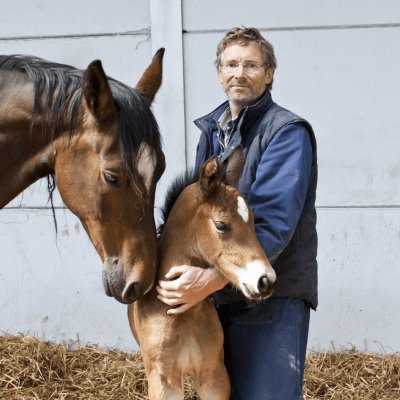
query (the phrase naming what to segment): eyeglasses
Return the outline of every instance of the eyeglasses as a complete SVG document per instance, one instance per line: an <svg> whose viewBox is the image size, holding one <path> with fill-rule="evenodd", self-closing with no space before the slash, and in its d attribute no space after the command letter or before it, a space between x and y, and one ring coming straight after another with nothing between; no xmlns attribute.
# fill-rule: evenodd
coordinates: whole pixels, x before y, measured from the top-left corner
<svg viewBox="0 0 400 400"><path fill-rule="evenodd" d="M264 67L266 65L264 64L259 64L248 62L250 63L243 63L231 62L226 64L222 64L222 67L228 72L232 72L236 71L239 66L239 65L243 65L244 69L249 73L255 73L260 67Z"/></svg>

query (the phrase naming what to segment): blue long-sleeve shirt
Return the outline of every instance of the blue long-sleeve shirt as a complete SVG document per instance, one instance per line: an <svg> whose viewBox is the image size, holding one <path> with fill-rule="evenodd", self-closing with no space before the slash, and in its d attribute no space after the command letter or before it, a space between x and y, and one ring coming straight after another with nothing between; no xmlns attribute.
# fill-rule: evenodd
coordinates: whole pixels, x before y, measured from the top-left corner
<svg viewBox="0 0 400 400"><path fill-rule="evenodd" d="M271 263L273 263L289 242L294 232L301 214L306 197L311 170L312 160L312 148L308 132L300 123L287 125L275 136L263 154L257 169L256 178L250 189L247 200L249 205L253 210L257 237Z"/></svg>

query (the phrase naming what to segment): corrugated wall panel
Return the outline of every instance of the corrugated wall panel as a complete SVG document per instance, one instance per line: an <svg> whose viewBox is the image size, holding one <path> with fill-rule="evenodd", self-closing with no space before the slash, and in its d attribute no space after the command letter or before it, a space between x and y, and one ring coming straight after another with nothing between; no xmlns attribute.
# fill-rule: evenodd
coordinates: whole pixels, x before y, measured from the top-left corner
<svg viewBox="0 0 400 400"><path fill-rule="evenodd" d="M398 301L400 274L398 266L400 255L400 209L370 209L318 209L319 253L318 257L319 267L319 306L316 313L312 312L308 348L331 348L331 340L334 344L350 347L351 344L360 350L374 351L391 353L400 349L400 316L398 310ZM388 346L385 350L382 346Z"/></svg>
<svg viewBox="0 0 400 400"><path fill-rule="evenodd" d="M223 1L207 0L183 0L183 15L184 19L183 28L188 31L228 30L235 26L240 26L264 28L282 28L313 26L332 26L375 24L399 24L399 3L395 0L355 0L351 1L337 0L332 1L304 0L300 2L291 0L254 0L249 3L238 0Z"/></svg>
<svg viewBox="0 0 400 400"><path fill-rule="evenodd" d="M103 0L91 1L71 0L65 1L43 0L38 1L22 0L15 2L9 2L2 0L1 8L0 38L13 38L43 36L75 35L123 33L145 29L150 30L150 15L149 2L141 0L119 0L109 1Z"/></svg>

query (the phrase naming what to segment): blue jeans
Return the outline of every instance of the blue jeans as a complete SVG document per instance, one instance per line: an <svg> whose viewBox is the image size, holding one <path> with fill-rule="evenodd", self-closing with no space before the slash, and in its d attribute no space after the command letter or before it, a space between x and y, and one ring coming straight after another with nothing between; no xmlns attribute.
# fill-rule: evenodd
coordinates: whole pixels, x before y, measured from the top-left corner
<svg viewBox="0 0 400 400"><path fill-rule="evenodd" d="M230 400L303 400L302 389L310 315L310 308L306 302L300 299L276 297L265 300L254 308L250 308L243 302L218 306L217 310L223 327L225 338L224 342L225 362L229 375L231 386Z"/></svg>

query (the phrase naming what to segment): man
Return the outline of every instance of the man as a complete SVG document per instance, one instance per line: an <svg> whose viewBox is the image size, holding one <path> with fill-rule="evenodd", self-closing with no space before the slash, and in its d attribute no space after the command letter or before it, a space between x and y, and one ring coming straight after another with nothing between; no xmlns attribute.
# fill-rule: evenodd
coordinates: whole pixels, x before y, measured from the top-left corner
<svg viewBox="0 0 400 400"><path fill-rule="evenodd" d="M272 297L252 306L214 269L203 269L191 266L178 266L172 269L167 279L178 278L172 281L160 281L157 288L160 300L174 307L168 312L172 314L183 312L210 294L214 300L224 330L225 340L225 362L231 382L231 400L280 400L303 399L302 389L310 313L310 308L317 308L317 243L315 203L317 180L316 142L312 128L305 120L275 104L270 97L274 73L277 66L273 48L254 28L233 28L218 45L216 65L219 79L229 100L206 116L195 121L201 132L197 153L196 166L201 166L212 154L218 154L221 162L225 161L237 146L242 145L245 158L244 172L238 186L253 211L257 236L277 275L277 282Z"/></svg>

